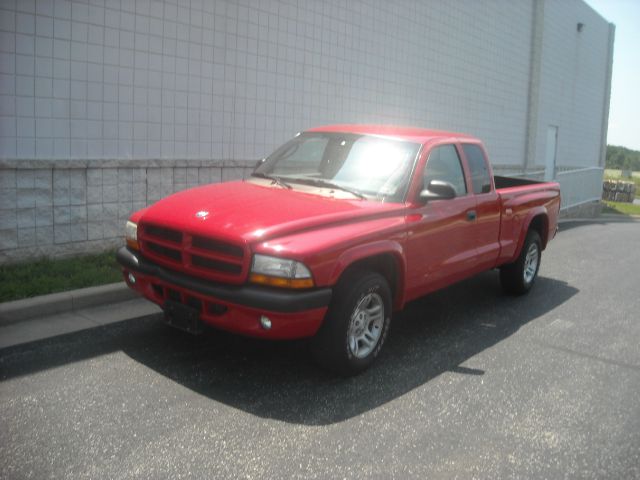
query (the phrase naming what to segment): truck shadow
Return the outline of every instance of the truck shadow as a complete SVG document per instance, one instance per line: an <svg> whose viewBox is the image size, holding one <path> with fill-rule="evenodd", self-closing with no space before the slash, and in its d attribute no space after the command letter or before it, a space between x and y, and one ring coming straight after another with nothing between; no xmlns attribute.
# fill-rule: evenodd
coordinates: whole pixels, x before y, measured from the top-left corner
<svg viewBox="0 0 640 480"><path fill-rule="evenodd" d="M482 376L484 371L463 365L468 359L514 334L522 326L541 317L574 296L578 290L561 281L540 277L529 296L515 298L501 294L496 272L488 272L479 276L411 303L405 310L396 316L384 350L372 368L357 377L344 379L321 370L309 360L306 342L268 342L244 338L220 332L212 332L196 337L166 327L154 316L129 321L9 348L0 352L0 376L2 380L120 350L143 365L204 396L257 416L306 425L325 425L342 421L385 404L447 372L463 375Z"/></svg>

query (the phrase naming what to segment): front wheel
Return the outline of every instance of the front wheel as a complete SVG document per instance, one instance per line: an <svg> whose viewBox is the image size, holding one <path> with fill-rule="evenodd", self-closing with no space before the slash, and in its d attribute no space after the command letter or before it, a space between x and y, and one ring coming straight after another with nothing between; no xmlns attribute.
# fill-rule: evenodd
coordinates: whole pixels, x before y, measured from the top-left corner
<svg viewBox="0 0 640 480"><path fill-rule="evenodd" d="M530 230L527 234L525 241L518 259L513 263L505 265L500 268L500 278L502 286L505 292L516 295L521 295L527 293L533 285L537 277L541 260L541 240L538 232L534 230Z"/></svg>
<svg viewBox="0 0 640 480"><path fill-rule="evenodd" d="M312 351L319 364L346 376L354 375L366 369L377 357L386 339L391 319L392 302L390 288L385 278L376 272L353 271L347 273L337 284L334 294L334 298L320 330L312 342Z"/></svg>

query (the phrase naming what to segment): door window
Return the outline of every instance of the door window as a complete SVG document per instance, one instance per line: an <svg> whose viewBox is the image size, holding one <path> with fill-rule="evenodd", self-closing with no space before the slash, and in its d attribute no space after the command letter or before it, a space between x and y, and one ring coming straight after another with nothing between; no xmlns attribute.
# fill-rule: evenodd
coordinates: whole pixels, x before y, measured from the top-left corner
<svg viewBox="0 0 640 480"><path fill-rule="evenodd" d="M441 180L451 183L454 187L456 192L456 196L461 196L467 193L464 175L458 154L454 145L444 145L435 148L430 152L424 172L423 177L423 188L428 188L429 183L433 180Z"/></svg>

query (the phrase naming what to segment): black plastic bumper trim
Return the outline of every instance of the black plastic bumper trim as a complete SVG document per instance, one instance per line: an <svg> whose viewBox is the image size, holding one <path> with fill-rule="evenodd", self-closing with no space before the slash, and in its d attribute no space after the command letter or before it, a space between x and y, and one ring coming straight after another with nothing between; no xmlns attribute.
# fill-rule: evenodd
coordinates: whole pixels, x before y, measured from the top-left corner
<svg viewBox="0 0 640 480"><path fill-rule="evenodd" d="M137 252L132 251L127 247L122 247L117 252L116 259L123 267L131 271L153 276L167 283L225 301L252 308L276 312L291 313L325 307L330 303L332 292L331 288L322 288L304 291L282 291L256 286L235 286L223 285L196 278L166 269L150 261Z"/></svg>

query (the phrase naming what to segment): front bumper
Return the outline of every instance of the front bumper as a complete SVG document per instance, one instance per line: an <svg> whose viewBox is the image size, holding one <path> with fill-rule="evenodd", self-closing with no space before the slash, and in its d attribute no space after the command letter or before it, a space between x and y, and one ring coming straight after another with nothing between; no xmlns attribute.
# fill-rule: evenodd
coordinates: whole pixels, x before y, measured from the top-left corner
<svg viewBox="0 0 640 480"><path fill-rule="evenodd" d="M199 309L201 321L219 328L241 334L260 337L279 339L301 338L314 335L320 327L333 293L329 287L303 291L291 291L250 285L234 286L215 283L179 273L160 266L150 261L140 254L124 246L117 253L116 257L123 269L125 280L130 287L148 299L162 306L168 300L176 301ZM267 330L260 326L260 318L263 314L271 320L271 328ZM130 282L129 273L135 278L135 282Z"/></svg>

